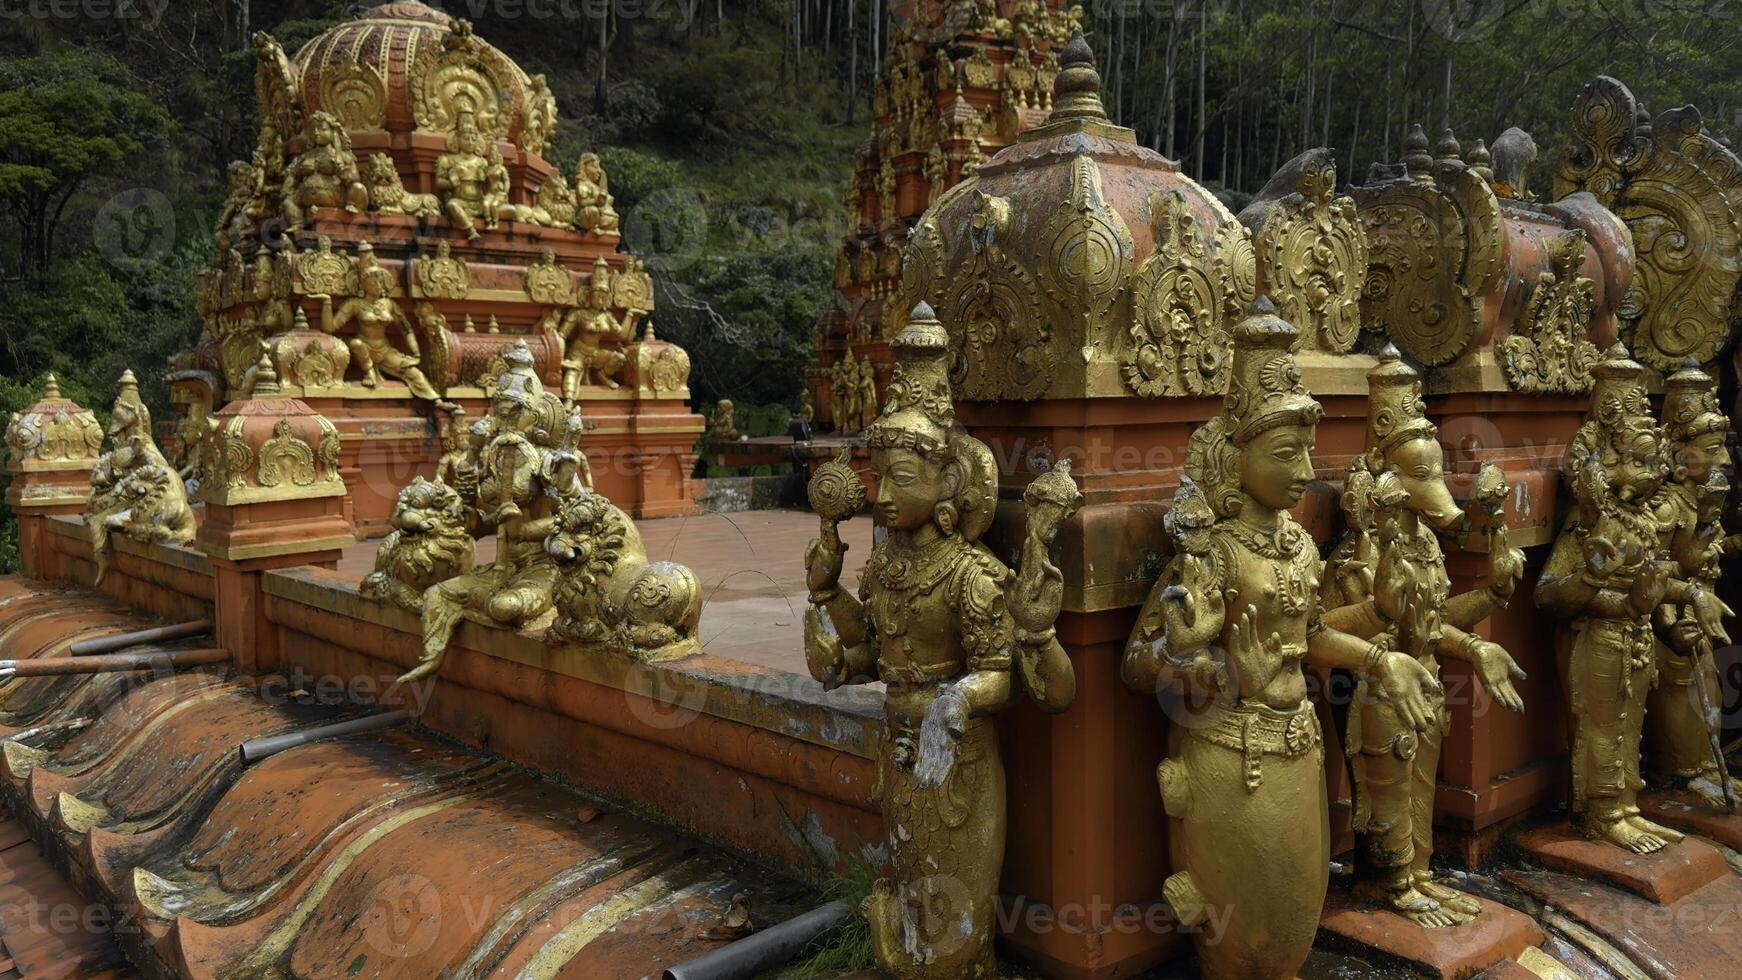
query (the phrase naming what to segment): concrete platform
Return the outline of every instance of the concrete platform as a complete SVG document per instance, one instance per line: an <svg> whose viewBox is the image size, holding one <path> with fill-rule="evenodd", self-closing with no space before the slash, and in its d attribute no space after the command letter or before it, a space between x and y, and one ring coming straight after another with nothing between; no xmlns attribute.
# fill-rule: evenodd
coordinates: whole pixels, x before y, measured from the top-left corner
<svg viewBox="0 0 1742 980"><path fill-rule="evenodd" d="M755 511L642 520L635 522L651 558L679 561L693 568L703 585L705 599L699 633L705 653L766 668L806 674L802 645L803 615L807 600L804 565L805 550L820 528L817 517L805 511ZM842 539L849 545L842 582L854 589L871 548L872 520L863 515L841 525ZM370 539L346 548L338 570L357 580L370 572L380 540ZM491 538L479 543L476 558L481 564L494 558L495 541Z"/></svg>

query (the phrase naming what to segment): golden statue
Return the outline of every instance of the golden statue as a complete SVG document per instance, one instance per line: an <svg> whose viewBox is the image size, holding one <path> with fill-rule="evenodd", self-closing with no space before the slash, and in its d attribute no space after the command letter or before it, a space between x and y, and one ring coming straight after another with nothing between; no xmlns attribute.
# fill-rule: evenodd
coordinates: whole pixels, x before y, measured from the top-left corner
<svg viewBox="0 0 1742 980"><path fill-rule="evenodd" d="M421 612L425 590L472 569L475 543L467 529L467 507L459 491L449 485L417 478L399 493L391 520L392 527L377 552L373 571L361 581L359 592L366 597L384 599L412 612Z"/></svg>
<svg viewBox="0 0 1742 980"><path fill-rule="evenodd" d="M139 395L136 378L130 370L122 374L108 429L113 448L99 457L91 475L91 494L85 506L84 521L96 570L95 582L101 582L107 571L110 534L120 532L141 543L181 544L192 540L197 527L181 477L167 461L153 439L150 413Z"/></svg>
<svg viewBox="0 0 1742 980"><path fill-rule="evenodd" d="M580 492L571 427L579 418L568 414L556 398L545 392L537 376L533 356L523 340L502 355L507 368L498 378L492 414L473 426L483 443L478 453L476 511L481 533L496 532L497 550L495 561L428 587L422 596L423 656L419 663L399 679L403 683L438 672L454 630L462 619L496 627L525 628L550 613L559 569L543 542L556 528L558 498Z"/></svg>
<svg viewBox="0 0 1742 980"><path fill-rule="evenodd" d="M384 215L407 215L419 218L433 218L443 213L440 201L435 194L407 192L392 158L388 153L371 154L365 173L369 200L373 209Z"/></svg>
<svg viewBox="0 0 1742 980"><path fill-rule="evenodd" d="M489 148L486 138L478 128L474 109L469 99L457 98L458 114L454 130L448 134L446 151L438 157L436 165L436 186L443 203L443 208L456 228L464 231L470 241L477 241L481 235L474 223L476 219L486 217L486 202L491 162L487 155Z"/></svg>
<svg viewBox="0 0 1742 980"><path fill-rule="evenodd" d="M547 644L605 645L647 662L677 659L701 652L695 636L702 608L702 588L693 570L671 561L650 561L632 519L591 487L564 496L559 504L553 529L542 546L557 562L560 575L552 598L558 617L545 634Z"/></svg>
<svg viewBox="0 0 1742 980"><path fill-rule="evenodd" d="M1152 695L1169 682L1204 694L1208 705L1188 724L1173 725L1172 755L1157 767L1175 869L1163 893L1183 924L1202 924L1215 909L1230 916L1214 942L1195 936L1204 976L1211 978L1293 977L1311 949L1328 883L1329 829L1321 731L1308 695L1302 661L1358 672L1371 694L1392 706L1406 731L1430 730L1441 688L1427 667L1409 655L1329 626L1321 617L1319 551L1308 533L1290 515L1314 477L1311 455L1322 410L1300 382L1293 354L1299 335L1262 300L1235 329L1230 385L1221 414L1192 433L1180 489L1165 523L1178 549L1149 596L1127 646L1121 670L1128 687Z"/></svg>
<svg viewBox="0 0 1742 980"><path fill-rule="evenodd" d="M1392 647L1416 660L1437 680L1441 654L1467 661L1496 702L1516 712L1524 707L1513 681L1525 675L1504 649L1473 634L1474 626L1509 600L1524 566L1522 553L1510 546L1499 510L1509 489L1498 467L1484 463L1477 496L1489 513L1489 586L1453 596L1438 535L1459 532L1464 518L1446 483L1436 426L1425 416L1420 377L1388 344L1369 376L1367 452L1353 463L1344 499L1350 532L1329 557L1320 593L1328 626ZM1356 794L1354 828L1363 838L1362 869L1392 909L1425 927L1445 927L1468 921L1481 911L1481 903L1434 879L1429 865L1433 847L1433 807L1440 753L1451 718L1440 695L1430 695L1431 724L1420 730L1401 715L1397 706L1372 695L1370 679L1361 679L1351 706L1343 745L1353 761Z"/></svg>
<svg viewBox="0 0 1742 980"><path fill-rule="evenodd" d="M258 242L266 224L274 219L267 198L262 171L249 163L238 160L229 165L228 172L230 191L215 227L215 236L220 256L232 248L241 248L251 242Z"/></svg>
<svg viewBox="0 0 1742 980"><path fill-rule="evenodd" d="M301 228L307 219L309 209L316 207L339 207L350 213L357 213L368 207L369 193L361 180L358 165L348 133L336 117L319 109L309 116L309 146L292 161L285 179L283 198L283 214L289 228Z"/></svg>
<svg viewBox="0 0 1742 980"><path fill-rule="evenodd" d="M620 320L611 310L612 283L609 266L602 256L595 260L592 274L586 284L581 305L565 314L561 320L558 332L564 343L562 390L564 401L574 402L583 384L597 383L613 389L619 387L618 375L627 361L625 353L604 347L606 341L626 342L633 339L637 310L628 310Z"/></svg>
<svg viewBox="0 0 1742 980"><path fill-rule="evenodd" d="M574 223L580 229L602 235L616 234L619 229L620 218L614 207L614 198L608 191L608 180L599 154L588 152L580 155L577 164L573 191L576 208Z"/></svg>
<svg viewBox="0 0 1742 980"><path fill-rule="evenodd" d="M858 427L868 429L876 420L879 415L875 368L868 355L860 360L858 382L858 402L860 423Z"/></svg>
<svg viewBox="0 0 1742 980"><path fill-rule="evenodd" d="M1063 712L1075 698L1075 674L1052 629L1062 603L1062 573L1047 560L1048 543L1081 499L1064 465L1033 481L1027 491L1028 530L1019 573L1014 575L979 540L993 520L998 480L992 452L955 423L948 376L949 339L930 308L921 303L892 347L897 360L884 412L866 434L878 479L877 518L888 535L873 548L856 598L839 585L845 547L836 527L864 502L863 484L843 459L822 465L809 486L813 509L822 517L822 534L806 550L811 609L806 613L805 640L809 672L826 687L880 681L885 684L885 724L878 752L876 791L890 850L890 877L880 879L860 909L869 921L875 960L886 975L904 980L994 978L995 905L1005 837L1004 773L991 716L1027 693L1046 711Z"/></svg>
<svg viewBox="0 0 1742 980"><path fill-rule="evenodd" d="M1683 837L1644 818L1637 805L1640 777L1640 743L1648 693L1658 679L1656 625L1690 616L1704 635L1726 639L1721 622L1728 609L1696 579L1684 578L1671 559L1666 533L1654 504L1669 472L1663 435L1651 418L1639 366L1617 342L1596 366L1590 414L1569 445L1566 470L1570 471L1575 506L1555 544L1535 590L1538 605L1568 621L1573 633L1566 680L1573 724L1572 807L1576 821L1589 836L1638 853L1651 853Z"/></svg>
<svg viewBox="0 0 1742 980"><path fill-rule="evenodd" d="M1717 406L1716 380L1690 358L1665 383L1662 417L1669 443L1670 480L1653 500L1654 514L1678 577L1710 592L1717 585L1720 558L1736 552L1742 539L1722 534L1721 519L1729 485L1727 439L1731 426L1728 418ZM1656 621L1658 684L1647 700L1645 740L1651 773L1698 797L1715 809L1736 810L1742 783L1730 778L1718 742L1721 736L1722 689L1713 656L1714 641L1693 616L1664 605Z"/></svg>
<svg viewBox="0 0 1742 980"><path fill-rule="evenodd" d="M444 404L442 396L429 382L420 367L421 356L415 328L392 296L393 279L388 270L378 264L371 243L365 242L358 245L353 275L359 296L348 300L335 313L331 294L311 294L310 298L322 301L321 330L332 335L355 321L358 336L350 339L348 344L353 359L364 372L362 382L365 387L377 387L382 373L402 380L415 397ZM406 349L397 348L389 336L389 329L398 327Z"/></svg>
<svg viewBox="0 0 1742 980"><path fill-rule="evenodd" d="M740 436L735 427L735 408L733 402L728 399L722 399L717 404L712 429L712 435L714 439L727 440L735 440Z"/></svg>

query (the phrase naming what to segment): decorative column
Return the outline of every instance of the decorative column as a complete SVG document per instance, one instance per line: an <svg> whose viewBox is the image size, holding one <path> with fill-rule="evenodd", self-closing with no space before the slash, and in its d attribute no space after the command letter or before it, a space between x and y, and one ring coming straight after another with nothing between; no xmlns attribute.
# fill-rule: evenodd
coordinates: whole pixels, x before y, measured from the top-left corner
<svg viewBox="0 0 1742 980"><path fill-rule="evenodd" d="M345 484L339 470L339 435L333 423L298 399L284 395L269 356L261 357L251 397L231 403L214 415L203 445L204 477L197 497L207 505L195 544L208 555L214 570L215 638L232 653L239 668L254 671L270 669L280 661L275 632L265 618L260 573L273 569L305 565L335 568L343 548L354 540L352 524L345 516Z"/></svg>
<svg viewBox="0 0 1742 980"><path fill-rule="evenodd" d="M90 491L90 476L102 445L103 431L92 412L63 397L54 374L47 375L42 398L11 417L4 434L7 447L6 466L12 480L5 499L17 517L19 558L23 575L37 578L47 577L47 567L44 522L50 516L82 514Z"/></svg>

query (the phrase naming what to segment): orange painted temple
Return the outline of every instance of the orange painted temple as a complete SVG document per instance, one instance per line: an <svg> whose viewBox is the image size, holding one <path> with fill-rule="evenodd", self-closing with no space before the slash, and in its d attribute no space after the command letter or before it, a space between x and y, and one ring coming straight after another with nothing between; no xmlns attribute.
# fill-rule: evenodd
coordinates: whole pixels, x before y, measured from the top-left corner
<svg viewBox="0 0 1742 980"><path fill-rule="evenodd" d="M1048 0L902 4L849 190L834 309L819 322L804 396L822 436L806 447L809 509L703 513L686 350L660 337L649 265L627 251L599 156L552 161L555 96L466 22L413 0L394 0L289 51L256 35L259 148L238 163L198 299L205 332L165 365L175 417L153 419L130 372L105 423L50 385L5 431L22 574L0 580L0 938L17 976L678 978L759 975L857 927L890 978L1383 976L1565 978L1732 976L1742 943L1742 838L1725 617L1737 604L1731 432L1742 320L1742 162L1685 106L1655 114L1607 75L1566 96L1566 158L1543 161L1553 193L1531 194L1538 141L1516 128L1485 141L1414 127L1397 162L1342 175L1325 148L1289 160L1238 214L1108 114L1078 9ZM25 906L101 910L104 927L53 927L14 913Z"/></svg>

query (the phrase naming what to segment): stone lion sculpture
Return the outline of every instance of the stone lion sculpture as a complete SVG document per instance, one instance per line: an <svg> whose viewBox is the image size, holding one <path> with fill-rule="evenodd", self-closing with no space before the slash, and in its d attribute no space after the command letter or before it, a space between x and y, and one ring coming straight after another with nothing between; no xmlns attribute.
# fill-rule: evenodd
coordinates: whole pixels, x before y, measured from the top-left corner
<svg viewBox="0 0 1742 980"><path fill-rule="evenodd" d="M562 502L556 515L556 526L544 544L561 569L553 600L559 617L546 633L546 642L557 645L573 643L617 647L644 661L672 660L697 653L696 634L702 602L699 580L690 568L668 561L649 561L633 521L601 494L583 491Z"/></svg>
<svg viewBox="0 0 1742 980"><path fill-rule="evenodd" d="M378 550L373 571L363 579L359 589L365 597L387 600L412 612L421 612L423 592L431 586L471 570L474 558L474 540L467 531L466 505L454 487L417 477L399 493L391 522L393 527Z"/></svg>
<svg viewBox="0 0 1742 980"><path fill-rule="evenodd" d="M407 192L391 157L385 153L376 153L371 155L365 169L364 178L372 208L383 215L404 214L422 218L439 216L442 212L439 200L434 194Z"/></svg>

